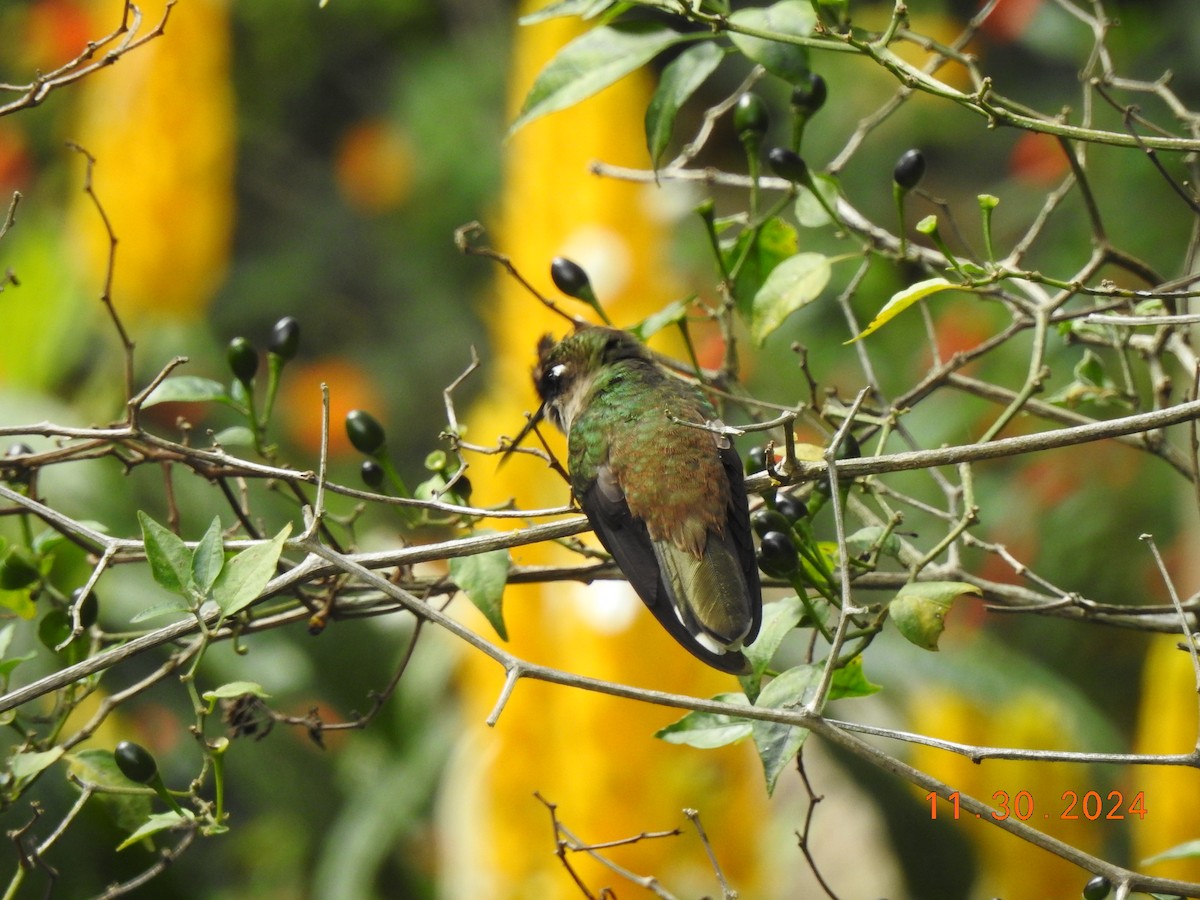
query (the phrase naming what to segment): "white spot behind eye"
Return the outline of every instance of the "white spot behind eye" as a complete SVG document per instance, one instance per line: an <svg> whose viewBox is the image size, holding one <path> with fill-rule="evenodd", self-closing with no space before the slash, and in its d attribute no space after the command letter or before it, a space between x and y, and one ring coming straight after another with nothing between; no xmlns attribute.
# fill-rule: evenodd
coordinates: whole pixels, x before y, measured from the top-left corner
<svg viewBox="0 0 1200 900"><path fill-rule="evenodd" d="M560 379L567 369L566 364L561 363L552 367L549 374L556 379Z"/></svg>

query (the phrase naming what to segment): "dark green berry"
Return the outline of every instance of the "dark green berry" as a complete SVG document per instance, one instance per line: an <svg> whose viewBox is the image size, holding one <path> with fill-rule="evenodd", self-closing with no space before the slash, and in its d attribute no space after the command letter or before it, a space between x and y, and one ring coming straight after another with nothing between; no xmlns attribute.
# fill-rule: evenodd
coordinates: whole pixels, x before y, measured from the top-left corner
<svg viewBox="0 0 1200 900"><path fill-rule="evenodd" d="M87 595L79 609L79 617L80 623L85 629L90 627L97 621L99 601L95 589ZM71 595L72 605L78 603L83 591L82 587L74 590Z"/></svg>
<svg viewBox="0 0 1200 900"><path fill-rule="evenodd" d="M29 483L32 470L26 466L18 464L19 465L6 466L0 465L0 477L7 481L17 484L25 485ZM34 451L30 446L22 442L18 442L9 446L6 453L6 458L14 459L32 455Z"/></svg>
<svg viewBox="0 0 1200 900"><path fill-rule="evenodd" d="M595 297L587 273L581 266L572 260L565 257L555 257L551 263L550 269L552 281L559 290L568 296L589 302Z"/></svg>
<svg viewBox="0 0 1200 900"><path fill-rule="evenodd" d="M766 458L765 447L753 447L748 453L744 463L744 467L747 474L751 474L764 471L766 467Z"/></svg>
<svg viewBox="0 0 1200 900"><path fill-rule="evenodd" d="M1111 890L1111 884L1108 879L1103 876L1096 876L1087 882L1083 889L1082 894L1085 900L1104 900L1109 894Z"/></svg>
<svg viewBox="0 0 1200 900"><path fill-rule="evenodd" d="M795 545L791 537L784 531L770 531L761 538L757 556L758 566L765 574L776 577L787 578L798 570L798 557Z"/></svg>
<svg viewBox="0 0 1200 900"><path fill-rule="evenodd" d="M861 457L861 448L859 442L852 433L847 432L844 436L835 455L836 460L856 459Z"/></svg>
<svg viewBox="0 0 1200 900"><path fill-rule="evenodd" d="M347 414L345 422L347 434L352 445L363 454L370 456L377 456L383 451L385 444L385 433L383 428L377 420L368 412L361 410L353 410Z"/></svg>
<svg viewBox="0 0 1200 900"><path fill-rule="evenodd" d="M374 460L369 459L362 462L360 470L360 474L363 481L367 486L373 489L379 488L383 482L385 473L382 467Z"/></svg>
<svg viewBox="0 0 1200 900"><path fill-rule="evenodd" d="M916 149L909 149L902 154L896 163L893 172L893 181L904 190L910 190L917 186L925 171L925 160L922 153Z"/></svg>
<svg viewBox="0 0 1200 900"><path fill-rule="evenodd" d="M122 741L117 746L114 752L114 756L117 766L125 777L139 784L147 784L154 780L157 773L157 765L155 759L144 747L129 741Z"/></svg>
<svg viewBox="0 0 1200 900"><path fill-rule="evenodd" d="M784 516L776 510L763 507L752 512L750 519L752 527L761 538L773 531L786 532L790 530L790 524Z"/></svg>
<svg viewBox="0 0 1200 900"><path fill-rule="evenodd" d="M746 92L739 97L734 108L733 119L734 130L742 142L755 142L761 139L769 127L769 116L766 103L757 95L751 92Z"/></svg>
<svg viewBox="0 0 1200 900"><path fill-rule="evenodd" d="M797 113L806 117L811 116L822 108L826 101L828 93L827 85L823 77L815 73L808 73L807 84L802 84L795 87L791 96L791 104Z"/></svg>
<svg viewBox="0 0 1200 900"><path fill-rule="evenodd" d="M251 383L257 371L259 360L258 352L245 337L235 337L230 341L227 351L227 360L230 368L237 380L248 387Z"/></svg>
<svg viewBox="0 0 1200 900"><path fill-rule="evenodd" d="M278 320L274 326L268 344L269 351L285 361L293 359L298 351L300 335L300 329L299 324L295 318L288 316Z"/></svg>
<svg viewBox="0 0 1200 900"><path fill-rule="evenodd" d="M472 485L468 477L464 475L458 478L453 484L451 488L452 492L465 504L469 502L470 497L472 490Z"/></svg>
<svg viewBox="0 0 1200 900"><path fill-rule="evenodd" d="M807 509L803 501L789 494L779 493L776 498L775 507L789 524L793 523L807 516Z"/></svg>
<svg viewBox="0 0 1200 900"><path fill-rule="evenodd" d="M805 183L808 179L808 169L806 164L799 154L785 147L775 147L768 152L768 160L774 172L781 177L795 183Z"/></svg>

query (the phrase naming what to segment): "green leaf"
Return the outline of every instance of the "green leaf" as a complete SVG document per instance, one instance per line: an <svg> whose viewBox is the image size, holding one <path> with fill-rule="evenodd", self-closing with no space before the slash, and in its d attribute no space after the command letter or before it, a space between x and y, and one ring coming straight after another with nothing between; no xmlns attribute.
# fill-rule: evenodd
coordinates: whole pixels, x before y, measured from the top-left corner
<svg viewBox="0 0 1200 900"><path fill-rule="evenodd" d="M802 0L785 0L766 8L751 8L739 10L728 17L731 25L793 37L806 37L812 33L817 23L816 15L810 2ZM734 45L747 57L792 84L801 84L809 73L807 49L799 45L747 35L731 30L729 36Z"/></svg>
<svg viewBox="0 0 1200 900"><path fill-rule="evenodd" d="M799 751L809 733L807 729L787 724L755 720L753 724L753 736L763 766L768 794L773 793L778 777ZM759 708L795 709L802 706L812 698L821 676L822 668L817 665L801 665L785 671L768 683L754 705Z"/></svg>
<svg viewBox="0 0 1200 900"><path fill-rule="evenodd" d="M191 613L191 607L178 600L174 600L152 605L141 610L130 617L130 624L138 624L169 614L187 615Z"/></svg>
<svg viewBox="0 0 1200 900"><path fill-rule="evenodd" d="M647 63L665 49L687 38L674 30L650 22L629 22L595 28L570 42L553 58L537 77L516 120L509 129L510 136L527 124L545 115L571 106L591 96Z"/></svg>
<svg viewBox="0 0 1200 900"><path fill-rule="evenodd" d="M794 210L799 225L810 228L822 227L830 223L831 219L826 207L835 208L839 197L839 186L837 181L829 175L813 174L812 178L813 184L820 196L825 202L824 206L811 189L805 185L799 185Z"/></svg>
<svg viewBox="0 0 1200 900"><path fill-rule="evenodd" d="M502 640L509 640L503 619L502 598L512 560L505 548L465 557L450 558L449 567L452 579L487 619Z"/></svg>
<svg viewBox="0 0 1200 900"><path fill-rule="evenodd" d="M190 599L192 554L178 536L139 510L138 515L147 557L155 581L163 588L186 599Z"/></svg>
<svg viewBox="0 0 1200 900"><path fill-rule="evenodd" d="M901 548L900 538L885 526L873 525L861 528L846 537L846 544L854 553L868 553L877 547L880 554L898 559Z"/></svg>
<svg viewBox="0 0 1200 900"><path fill-rule="evenodd" d="M103 789L128 789L132 782L119 770L112 751L98 748L90 748L67 754L68 771L86 785L94 785Z"/></svg>
<svg viewBox="0 0 1200 900"><path fill-rule="evenodd" d="M585 20L592 18L612 5L615 0L559 0L559 2L551 3L536 11L520 17L517 22L523 26L529 26L540 22L562 17L577 16Z"/></svg>
<svg viewBox="0 0 1200 900"><path fill-rule="evenodd" d="M894 294L875 316L864 330L844 344L850 344L867 336L886 324L906 309L928 296L945 290L964 290L963 286L952 283L941 277L936 277L912 285Z"/></svg>
<svg viewBox="0 0 1200 900"><path fill-rule="evenodd" d="M63 756L64 749L60 746L46 751L34 751L18 753L10 758L8 767L12 777L18 789L41 773Z"/></svg>
<svg viewBox="0 0 1200 900"><path fill-rule="evenodd" d="M249 681L233 681L220 686L203 694L203 698L210 703L218 699L233 699L248 694L264 699L271 697L258 683Z"/></svg>
<svg viewBox="0 0 1200 900"><path fill-rule="evenodd" d="M214 444L224 447L253 447L255 443L254 433L249 427L242 425L236 425L225 428L214 434L212 438Z"/></svg>
<svg viewBox="0 0 1200 900"><path fill-rule="evenodd" d="M132 832L152 814L152 799L145 793L124 793L132 788L142 788L125 776L118 767L112 752L104 749L92 748L66 754L68 771L84 784L95 785L101 789L97 797L122 831ZM122 793L108 793L109 789L119 789Z"/></svg>
<svg viewBox="0 0 1200 900"><path fill-rule="evenodd" d="M65 643L72 635L72 622L69 614L65 609L57 608L52 608L43 616L38 628L38 637L40 642L51 651L60 652L56 649ZM72 664L78 661L84 648L80 645L80 641L64 646L62 652L66 658L66 664Z"/></svg>
<svg viewBox="0 0 1200 900"><path fill-rule="evenodd" d="M750 721L725 714L693 711L655 733L655 737L671 743L690 746L701 749L711 749L733 743L752 734L752 726ZM739 693L723 693L712 697L715 701L749 706L747 698Z"/></svg>
<svg viewBox="0 0 1200 900"><path fill-rule="evenodd" d="M1048 402L1073 408L1084 402L1091 402L1103 406L1119 406L1128 409L1131 405L1127 397L1123 396L1113 379L1109 375L1102 359L1090 349L1085 349L1081 358L1075 366L1073 372L1075 380L1045 399Z"/></svg>
<svg viewBox="0 0 1200 900"><path fill-rule="evenodd" d="M877 692L882 689L880 685L874 684L867 679L863 670L863 661L860 655L833 672L828 697L830 701L840 699L868 696Z"/></svg>
<svg viewBox="0 0 1200 900"><path fill-rule="evenodd" d="M759 228L743 230L732 243L723 247L724 265L734 275L734 292L739 312L749 321L754 298L773 269L784 260L796 254L798 249L796 230L782 219L776 217L765 221Z"/></svg>
<svg viewBox="0 0 1200 900"><path fill-rule="evenodd" d="M656 170L661 157L669 142L678 110L715 70L724 57L726 51L714 42L706 41L689 48L664 68L657 88L649 103L645 115L645 129L648 147L653 166Z"/></svg>
<svg viewBox="0 0 1200 900"><path fill-rule="evenodd" d="M1190 840L1146 859L1141 862L1143 866L1153 865L1160 862L1179 859L1188 859L1200 857L1200 840Z"/></svg>
<svg viewBox="0 0 1200 900"><path fill-rule="evenodd" d="M37 610L30 590L26 589L19 590L0 590L0 608L10 609L24 620L32 619L36 614Z"/></svg>
<svg viewBox="0 0 1200 900"><path fill-rule="evenodd" d="M13 670L22 663L34 659L37 655L36 650L18 657L6 657L14 633L15 625L11 623L0 629L0 680L6 683ZM31 600L29 605L33 605Z"/></svg>
<svg viewBox="0 0 1200 900"><path fill-rule="evenodd" d="M270 540L247 548L225 564L212 587L212 598L219 606L224 616L232 616L251 604L261 593L275 573L278 560L291 529L290 521Z"/></svg>
<svg viewBox="0 0 1200 900"><path fill-rule="evenodd" d="M741 682L752 702L757 698L762 677L785 637L796 627L805 612L804 605L795 594L764 605L762 621L759 633L753 644L744 649L744 654L751 665L752 673L742 677Z"/></svg>
<svg viewBox="0 0 1200 900"><path fill-rule="evenodd" d="M228 404L232 402L224 385L214 380L196 376L176 376L164 379L142 403L143 408L167 402L199 402L214 401Z"/></svg>
<svg viewBox="0 0 1200 900"><path fill-rule="evenodd" d="M690 299L674 301L658 311L648 316L641 322L629 330L643 342L647 341L650 337L667 326L684 321L692 301Z"/></svg>
<svg viewBox="0 0 1200 900"><path fill-rule="evenodd" d="M818 298L831 278L832 271L828 258L822 254L813 252L803 252L795 255L778 264L771 272L753 299L750 327L752 337L760 345L777 329L790 314Z"/></svg>
<svg viewBox="0 0 1200 900"><path fill-rule="evenodd" d="M150 815L143 824L134 831L123 841L118 845L117 850L121 851L158 833L175 827L192 819L190 814L181 815L173 810L167 812Z"/></svg>
<svg viewBox="0 0 1200 900"><path fill-rule="evenodd" d="M963 582L910 582L901 588L888 606L889 614L900 632L906 639L920 647L932 651L938 650L938 641L944 628L944 617L957 597L967 593L982 594L981 589L975 585Z"/></svg>
<svg viewBox="0 0 1200 900"><path fill-rule="evenodd" d="M223 568L225 560L222 539L221 521L216 516L193 553L191 565L191 576L197 590L206 597Z"/></svg>

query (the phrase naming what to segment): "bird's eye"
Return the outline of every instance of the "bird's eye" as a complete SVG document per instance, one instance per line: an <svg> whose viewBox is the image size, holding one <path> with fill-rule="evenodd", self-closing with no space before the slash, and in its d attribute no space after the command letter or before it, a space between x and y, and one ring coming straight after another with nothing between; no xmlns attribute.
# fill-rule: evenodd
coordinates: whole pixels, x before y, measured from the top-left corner
<svg viewBox="0 0 1200 900"><path fill-rule="evenodd" d="M547 398L557 395L561 389L567 369L565 364L560 363L551 367L543 373L540 386L542 395Z"/></svg>

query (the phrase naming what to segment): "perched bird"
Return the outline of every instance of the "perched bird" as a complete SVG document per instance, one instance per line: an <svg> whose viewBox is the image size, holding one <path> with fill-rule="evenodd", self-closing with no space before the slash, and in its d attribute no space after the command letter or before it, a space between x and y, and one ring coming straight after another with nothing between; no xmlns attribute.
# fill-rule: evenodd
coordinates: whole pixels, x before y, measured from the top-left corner
<svg viewBox="0 0 1200 900"><path fill-rule="evenodd" d="M549 334L541 339L532 378L543 403L531 420L530 428L544 415L568 436L568 466L573 492L595 532L654 616L683 647L712 667L735 674L749 671L741 649L755 639L761 623L762 601L740 459L706 398L692 385L664 371L632 334L612 328L583 326L556 343Z"/></svg>

